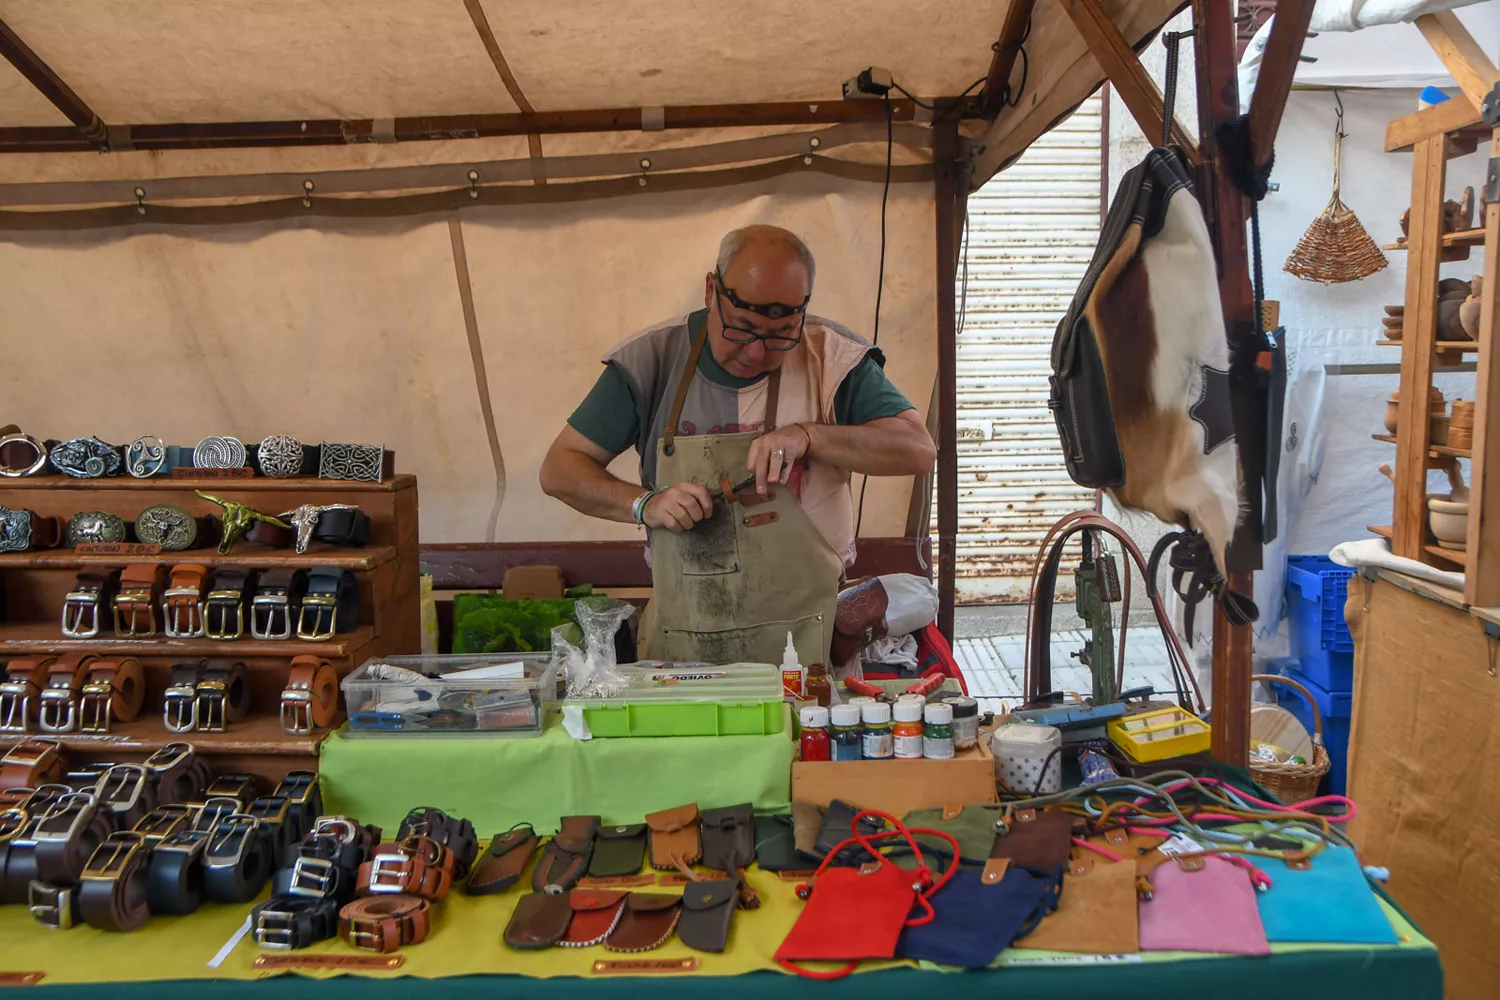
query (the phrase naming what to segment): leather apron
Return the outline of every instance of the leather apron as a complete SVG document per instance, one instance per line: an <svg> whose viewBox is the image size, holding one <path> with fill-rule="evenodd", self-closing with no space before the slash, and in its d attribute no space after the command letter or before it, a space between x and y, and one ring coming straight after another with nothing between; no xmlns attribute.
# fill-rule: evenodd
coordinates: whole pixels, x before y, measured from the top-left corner
<svg viewBox="0 0 1500 1000"><path fill-rule="evenodd" d="M785 484L774 484L763 498L753 488L734 496L734 502L715 501L712 515L681 534L662 529L650 532L654 591L645 644L647 658L672 661L780 663L789 630L803 665L827 663L843 563ZM658 445L657 484L695 481L715 493L745 478L750 444L775 427L780 371L770 373L763 430L751 433L676 436L682 410L707 337L707 325L695 340L679 382L668 424Z"/></svg>

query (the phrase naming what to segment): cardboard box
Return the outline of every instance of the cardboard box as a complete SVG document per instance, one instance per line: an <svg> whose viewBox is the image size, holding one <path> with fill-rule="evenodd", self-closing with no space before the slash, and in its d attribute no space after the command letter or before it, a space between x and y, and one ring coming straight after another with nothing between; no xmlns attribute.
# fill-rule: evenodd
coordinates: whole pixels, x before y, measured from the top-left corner
<svg viewBox="0 0 1500 1000"><path fill-rule="evenodd" d="M983 738L975 748L958 752L952 760L870 760L827 762L794 762L792 766L792 800L812 802L825 808L834 798L862 808L881 810L900 817L913 810L939 807L950 804L981 804L998 802L992 758Z"/></svg>
<svg viewBox="0 0 1500 1000"><path fill-rule="evenodd" d="M535 599L562 599L567 586L562 568L555 566L527 566L510 568L503 577L503 595L508 600Z"/></svg>

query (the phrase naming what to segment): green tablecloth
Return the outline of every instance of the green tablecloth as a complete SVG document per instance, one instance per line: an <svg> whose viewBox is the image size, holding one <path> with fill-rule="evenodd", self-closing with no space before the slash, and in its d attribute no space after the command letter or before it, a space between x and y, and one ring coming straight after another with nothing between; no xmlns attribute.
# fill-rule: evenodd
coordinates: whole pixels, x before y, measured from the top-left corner
<svg viewBox="0 0 1500 1000"><path fill-rule="evenodd" d="M786 812L789 808L791 763L794 755L790 724L779 734L760 736L595 739L575 742L555 719L538 738L493 739L457 737L364 738L335 734L323 743L319 765L326 812L347 815L393 830L411 807L432 806L471 820L482 838L528 821L541 833L555 832L561 815L601 815L606 824L638 823L646 813L695 802L704 810L752 801L758 813Z"/></svg>

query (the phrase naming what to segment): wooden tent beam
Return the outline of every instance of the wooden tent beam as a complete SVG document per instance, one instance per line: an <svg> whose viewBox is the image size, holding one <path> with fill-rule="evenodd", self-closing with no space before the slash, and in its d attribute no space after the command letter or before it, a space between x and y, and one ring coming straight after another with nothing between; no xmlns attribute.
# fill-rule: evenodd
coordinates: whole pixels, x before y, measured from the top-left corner
<svg viewBox="0 0 1500 1000"><path fill-rule="evenodd" d="M0 54L12 65L45 97L77 127L77 134L73 129L59 128L73 140L82 138L82 147L89 149L108 149L108 129L99 117L79 95L48 66L4 21L0 19Z"/></svg>
<svg viewBox="0 0 1500 1000"><path fill-rule="evenodd" d="M1251 146L1257 170L1264 170L1270 164L1276 137L1315 5L1315 0L1279 0L1249 109Z"/></svg>
<svg viewBox="0 0 1500 1000"><path fill-rule="evenodd" d="M957 273L968 188L967 164L961 153L957 122L949 119L934 126L933 162L936 227L936 277L938 368L937 372L938 420L937 494L938 528L937 578L940 602L938 624L945 638L953 642L956 593L956 543L958 527L957 377Z"/></svg>
<svg viewBox="0 0 1500 1000"><path fill-rule="evenodd" d="M1480 107L1500 76L1493 62L1464 26L1452 10L1420 16L1415 23L1430 46L1453 76L1467 98L1476 107Z"/></svg>
<svg viewBox="0 0 1500 1000"><path fill-rule="evenodd" d="M993 120L1005 106L1010 96L1009 82L1023 39L1027 35L1036 0L1012 0L1007 9L999 37L992 47L993 55L985 83L979 95L980 114L986 119Z"/></svg>
<svg viewBox="0 0 1500 1000"><path fill-rule="evenodd" d="M1165 108L1162 93L1141 64L1135 52L1098 0L1063 0L1066 10L1111 84L1145 135L1154 143L1160 137ZM1202 163L1202 154L1174 114L1171 132L1173 140L1193 164Z"/></svg>

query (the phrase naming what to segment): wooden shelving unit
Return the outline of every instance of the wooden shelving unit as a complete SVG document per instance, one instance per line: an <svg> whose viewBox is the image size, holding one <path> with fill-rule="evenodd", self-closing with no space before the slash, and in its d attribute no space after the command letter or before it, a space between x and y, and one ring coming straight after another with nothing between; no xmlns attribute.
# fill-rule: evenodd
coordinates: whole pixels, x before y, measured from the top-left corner
<svg viewBox="0 0 1500 1000"><path fill-rule="evenodd" d="M1446 457L1471 458L1471 450L1450 447L1445 445L1429 445L1429 457L1433 458ZM1396 445L1399 441L1395 435L1387 434L1371 434L1372 439Z"/></svg>
<svg viewBox="0 0 1500 1000"><path fill-rule="evenodd" d="M239 542L227 557L210 548L146 556L82 554L67 548L0 554L0 581L6 601L0 609L0 660L77 650L135 657L143 664L146 682L145 708L135 721L113 724L111 733L61 735L71 761L140 760L167 742L190 741L217 771L245 771L275 781L292 769L315 767L318 748L327 730L300 737L282 731L278 710L292 657L309 653L331 660L341 678L369 657L420 651L416 480L402 475L378 484L301 478L228 481L118 478L87 480L51 476L0 479L0 505L66 519L79 511L100 510L132 520L144 506L171 503L195 515L220 513L220 507L195 495L195 488L275 514L305 503L358 505L372 520L368 545L359 549L341 548L313 543L305 554ZM175 639L164 636L115 637L106 621L100 637L74 640L60 633L61 605L80 567L121 566L134 562L201 563L212 568L231 564L254 568L334 566L354 572L359 583L360 609L357 627L328 641ZM222 733L172 734L162 723L162 703L173 663L189 657L243 661L251 677L251 715ZM8 734L0 734L0 747L9 746Z"/></svg>
<svg viewBox="0 0 1500 1000"><path fill-rule="evenodd" d="M1442 247L1447 248L1462 246L1482 246L1485 242L1485 229L1481 227L1445 233L1442 237ZM1403 251L1409 249L1410 241L1385 244L1382 249L1386 250Z"/></svg>

